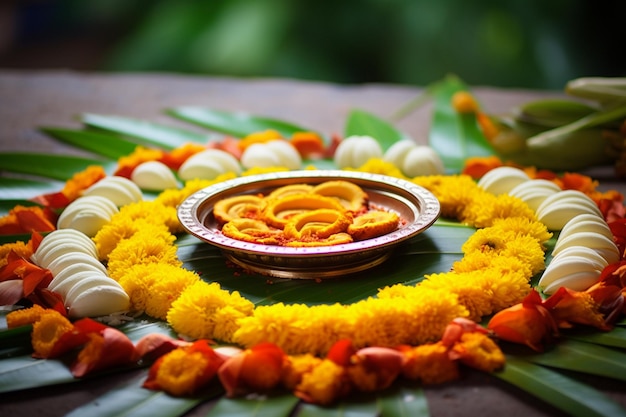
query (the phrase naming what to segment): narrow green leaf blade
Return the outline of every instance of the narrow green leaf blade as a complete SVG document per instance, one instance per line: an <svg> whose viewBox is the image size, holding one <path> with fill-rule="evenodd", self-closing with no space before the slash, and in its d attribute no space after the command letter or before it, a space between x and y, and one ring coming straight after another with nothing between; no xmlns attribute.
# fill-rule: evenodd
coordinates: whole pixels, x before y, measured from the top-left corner
<svg viewBox="0 0 626 417"><path fill-rule="evenodd" d="M133 379L130 383L122 385L91 402L84 405L70 412L66 417L124 417L128 416L138 417L143 416L147 417L158 416L177 416L182 415L196 406L202 401L221 394L221 388L212 387L205 397L196 398L173 397L161 391L154 391L146 389L141 386L146 377L143 372L140 377Z"/></svg>
<svg viewBox="0 0 626 417"><path fill-rule="evenodd" d="M626 382L626 353L618 350L609 348L594 344L582 342L571 339L565 339L553 346L550 350L538 354L528 355L525 359L536 364L573 371L582 372L589 374L619 379Z"/></svg>
<svg viewBox="0 0 626 417"><path fill-rule="evenodd" d="M378 397L378 402L381 413L379 417L429 417L430 415L427 398L423 389L419 386L410 386L407 382L405 385L394 388L390 391Z"/></svg>
<svg viewBox="0 0 626 417"><path fill-rule="evenodd" d="M117 136L94 131L47 127L41 127L40 130L44 133L62 142L107 158L116 160L133 152L137 144Z"/></svg>
<svg viewBox="0 0 626 417"><path fill-rule="evenodd" d="M297 132L310 131L316 131L311 129L287 122L271 118L255 116L242 112L230 112L198 107L179 107L166 110L168 114L180 119L209 129L218 132L240 138L248 135L252 133L268 130L275 130L285 137L289 137Z"/></svg>
<svg viewBox="0 0 626 417"><path fill-rule="evenodd" d="M290 394L281 395L262 397L249 397L230 398L224 397L219 400L206 416L207 417L229 416L230 417L286 417L290 416L299 402L298 398Z"/></svg>
<svg viewBox="0 0 626 417"><path fill-rule="evenodd" d="M56 180L67 181L76 173L84 170L88 167L94 165L102 165L107 172L112 172L116 166L115 162L76 156L69 156L53 154L25 153L21 152L8 152L4 153L0 153L0 170L10 171L10 172L33 175Z"/></svg>
<svg viewBox="0 0 626 417"><path fill-rule="evenodd" d="M29 356L19 356L21 357L8 358L2 360L2 368L0 371L0 393L5 393L19 390L71 382L75 381L75 379L69 370L68 365L58 360L41 360L32 358Z"/></svg>
<svg viewBox="0 0 626 417"><path fill-rule="evenodd" d="M595 330L581 329L567 334L567 338L584 342L593 343L610 347L626 349L626 329L621 327L616 327L608 332L603 332Z"/></svg>
<svg viewBox="0 0 626 417"><path fill-rule="evenodd" d="M312 404L304 403L300 406L298 417L378 417L379 413L378 404L375 402L365 401L361 402L353 401L346 401L338 404L331 408L329 407L323 407Z"/></svg>
<svg viewBox="0 0 626 417"><path fill-rule="evenodd" d="M4 200L28 200L38 195L59 191L63 187L64 183L61 181L37 181L20 178L16 178L0 177L0 194ZM6 209L6 204L2 206Z"/></svg>
<svg viewBox="0 0 626 417"><path fill-rule="evenodd" d="M159 124L143 120L124 117L93 114L86 113L82 117L82 122L90 127L120 134L130 138L134 138L138 144L153 146L167 150L170 150L190 142L201 143L206 143L209 139L207 134L199 133L174 127Z"/></svg>
<svg viewBox="0 0 626 417"><path fill-rule="evenodd" d="M356 135L364 135L373 137L378 141L384 152L392 145L398 141L405 139L412 139L398 130L390 123L368 112L358 109L354 109L349 113L344 132L345 137Z"/></svg>
<svg viewBox="0 0 626 417"><path fill-rule="evenodd" d="M473 114L458 114L452 106L451 99L456 92L467 90L466 86L456 77L447 77L433 89L435 104L432 122L429 134L429 144L441 157L447 170L453 172L460 172L464 165L465 161L468 157L495 155L494 151L478 127Z"/></svg>
<svg viewBox="0 0 626 417"><path fill-rule="evenodd" d="M586 385L546 368L511 356L507 356L507 362L503 371L497 372L493 375L516 386L534 396L575 417L626 416L626 411L623 407L600 392Z"/></svg>

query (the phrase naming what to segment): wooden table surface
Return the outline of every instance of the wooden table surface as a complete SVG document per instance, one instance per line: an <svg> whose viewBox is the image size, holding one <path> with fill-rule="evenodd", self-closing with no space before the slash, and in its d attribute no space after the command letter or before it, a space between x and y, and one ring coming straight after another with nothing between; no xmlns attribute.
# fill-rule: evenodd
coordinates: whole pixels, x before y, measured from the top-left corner
<svg viewBox="0 0 626 417"><path fill-rule="evenodd" d="M170 107L189 105L244 112L277 118L329 133L342 133L347 114L351 109L358 108L386 118L422 92L422 88L390 85L339 85L278 79L251 79L215 78L166 74L93 74L64 71L14 71L0 70L0 152L15 151L31 151L68 154L81 154L78 150L63 145L39 132L37 126L80 127L75 117L84 112L126 116L167 124L189 127L164 114L163 110ZM555 416L564 415L541 401L489 375L470 372L457 382L426 389L432 417L463 416ZM0 416L63 416L76 407L96 399L108 390L133 377L130 373L46 388L0 395ZM476 87L472 89L488 112L506 112L516 105L532 99L549 96L557 96L561 93ZM421 143L426 143L432 108L427 105L400 121L397 126ZM586 381L626 406L626 387L623 383L590 377ZM616 188L626 193L624 182L611 178L611 169L601 168L589 173L601 179L603 188ZM210 408L210 403L192 411L187 415L200 416Z"/></svg>

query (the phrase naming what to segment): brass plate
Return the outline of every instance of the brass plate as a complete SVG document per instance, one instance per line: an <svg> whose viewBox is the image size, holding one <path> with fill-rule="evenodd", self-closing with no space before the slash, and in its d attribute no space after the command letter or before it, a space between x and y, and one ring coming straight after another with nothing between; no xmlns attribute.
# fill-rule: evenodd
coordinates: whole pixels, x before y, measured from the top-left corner
<svg viewBox="0 0 626 417"><path fill-rule="evenodd" d="M203 189L188 197L178 208L178 217L182 225L189 233L210 244L220 248L228 259L245 269L261 274L284 278L317 279L341 276L371 268L385 261L396 246L429 228L439 217L440 205L435 196L427 190L409 181L383 175L339 170L303 170L263 174L228 180ZM223 235L213 215L213 205L221 199L244 194L267 194L277 188L287 185L302 183L314 185L328 180L347 180L359 186L367 193L371 204L397 213L404 223L394 232L371 239L339 245L314 247L289 247L257 244L236 240Z"/></svg>

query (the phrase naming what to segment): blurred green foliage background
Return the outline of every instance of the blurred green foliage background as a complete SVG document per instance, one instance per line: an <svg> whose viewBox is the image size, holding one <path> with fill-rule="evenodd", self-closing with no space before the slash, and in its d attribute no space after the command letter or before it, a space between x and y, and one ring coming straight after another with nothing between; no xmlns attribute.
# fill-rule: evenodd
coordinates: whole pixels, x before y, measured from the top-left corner
<svg viewBox="0 0 626 417"><path fill-rule="evenodd" d="M568 80L582 76L624 76L626 72L626 1L546 0L347 0L340 1L306 0L58 0L54 1L15 1L9 11L13 23L4 29L5 42L0 54L0 66L17 68L54 67L104 71L148 71L250 77L284 77L345 83L386 83L424 85L440 79L448 73L455 73L470 84L548 89L562 89Z"/></svg>

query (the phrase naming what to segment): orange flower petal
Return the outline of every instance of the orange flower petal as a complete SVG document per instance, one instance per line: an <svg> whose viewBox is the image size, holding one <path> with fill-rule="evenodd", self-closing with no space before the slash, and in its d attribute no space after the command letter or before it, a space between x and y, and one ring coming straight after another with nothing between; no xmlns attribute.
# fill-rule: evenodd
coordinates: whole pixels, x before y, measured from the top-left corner
<svg viewBox="0 0 626 417"><path fill-rule="evenodd" d="M397 350L383 347L367 347L358 350L353 356L352 360L353 364L348 369L348 374L355 387L360 391L371 392L385 389L391 385L402 371L402 367L404 358L403 354Z"/></svg>
<svg viewBox="0 0 626 417"><path fill-rule="evenodd" d="M79 354L76 360L72 365L70 369L73 375L78 378L83 377L91 373L104 369L116 366L121 366L130 364L137 360L137 355L134 345L127 335L116 329L111 327L107 327L99 332L87 333L89 340Z"/></svg>
<svg viewBox="0 0 626 417"><path fill-rule="evenodd" d="M541 296L534 290L521 303L496 313L489 322L487 328L495 333L498 338L515 343L524 344L537 351L542 351L546 342L550 340L557 333L558 329L554 319L546 308L542 304Z"/></svg>
<svg viewBox="0 0 626 417"><path fill-rule="evenodd" d="M226 360L219 370L218 375L222 384L226 391L228 396L235 396L250 392L265 392L277 386L280 382L285 354L278 346L270 343L262 343L244 351L240 354L234 356Z"/></svg>

